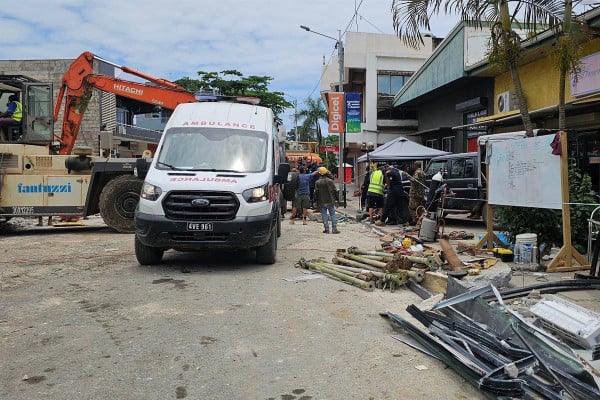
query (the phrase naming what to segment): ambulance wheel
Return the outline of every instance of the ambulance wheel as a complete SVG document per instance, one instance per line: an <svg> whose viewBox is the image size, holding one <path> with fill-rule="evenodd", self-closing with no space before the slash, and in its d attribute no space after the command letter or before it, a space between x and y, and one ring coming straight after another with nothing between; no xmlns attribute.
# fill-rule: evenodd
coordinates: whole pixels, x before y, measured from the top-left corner
<svg viewBox="0 0 600 400"><path fill-rule="evenodd" d="M121 233L131 233L135 232L134 214L138 203L143 181L132 175L123 175L110 180L101 191L99 202L100 213L105 223L113 229Z"/></svg>
<svg viewBox="0 0 600 400"><path fill-rule="evenodd" d="M134 240L135 254L138 261L140 265L154 265L160 263L162 259L164 252L163 248L158 248L145 245L140 241L136 235Z"/></svg>
<svg viewBox="0 0 600 400"><path fill-rule="evenodd" d="M274 264L276 260L277 240L277 232L273 231L268 242L264 245L260 246L256 249L256 262L263 264Z"/></svg>

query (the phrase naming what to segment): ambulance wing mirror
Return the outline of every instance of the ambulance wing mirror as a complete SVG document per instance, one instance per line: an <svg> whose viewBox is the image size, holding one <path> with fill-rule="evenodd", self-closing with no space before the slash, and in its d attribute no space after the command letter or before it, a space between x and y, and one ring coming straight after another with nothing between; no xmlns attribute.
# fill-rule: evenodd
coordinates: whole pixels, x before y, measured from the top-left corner
<svg viewBox="0 0 600 400"><path fill-rule="evenodd" d="M136 158L136 163L134 171L134 175L139 178L139 179L144 180L149 170L150 165L152 160L148 158L138 158L137 160Z"/></svg>

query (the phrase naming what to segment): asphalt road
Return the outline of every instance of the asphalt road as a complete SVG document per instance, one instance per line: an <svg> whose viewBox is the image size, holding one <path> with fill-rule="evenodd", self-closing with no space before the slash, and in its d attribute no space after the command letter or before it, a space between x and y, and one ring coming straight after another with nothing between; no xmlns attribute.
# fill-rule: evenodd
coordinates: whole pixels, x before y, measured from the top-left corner
<svg viewBox="0 0 600 400"><path fill-rule="evenodd" d="M91 218L84 227L30 227L0 234L2 243L0 271L0 399L304 399L482 399L481 394L445 365L391 338L397 333L378 313L390 311L406 316L405 307L422 300L408 289L366 291L325 277L289 283L286 279L306 278L306 271L294 266L302 258L332 257L337 249L352 246L368 249L379 248L381 242L370 226L357 223L339 223L340 235L322 234L322 224L312 220L308 225L284 223L276 264L267 266L256 264L251 253L166 253L162 266L140 267L135 260L132 235L112 233L99 220ZM445 229L466 229L458 223Z"/></svg>

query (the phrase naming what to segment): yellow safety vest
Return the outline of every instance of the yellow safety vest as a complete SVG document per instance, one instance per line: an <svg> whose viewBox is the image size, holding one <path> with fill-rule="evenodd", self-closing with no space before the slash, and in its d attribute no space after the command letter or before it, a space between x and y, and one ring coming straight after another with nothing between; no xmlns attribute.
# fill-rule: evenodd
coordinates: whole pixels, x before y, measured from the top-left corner
<svg viewBox="0 0 600 400"><path fill-rule="evenodd" d="M12 115L12 117L15 121L20 122L22 118L22 106L21 102L17 101L13 101L16 103L16 107L14 112Z"/></svg>
<svg viewBox="0 0 600 400"><path fill-rule="evenodd" d="M383 174L381 170L377 169L371 174L369 187L368 188L368 192L369 192L382 195L384 194L384 179Z"/></svg>

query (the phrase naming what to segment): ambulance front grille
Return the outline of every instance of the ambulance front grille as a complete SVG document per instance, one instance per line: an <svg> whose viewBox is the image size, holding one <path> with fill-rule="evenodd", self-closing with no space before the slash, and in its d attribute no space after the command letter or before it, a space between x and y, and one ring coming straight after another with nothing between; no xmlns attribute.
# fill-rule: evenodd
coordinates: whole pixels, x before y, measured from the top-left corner
<svg viewBox="0 0 600 400"><path fill-rule="evenodd" d="M235 195L229 192L207 191L182 192L176 191L168 194L163 202L163 208L167 218L176 220L195 221L224 221L234 219L239 208L239 203Z"/></svg>

